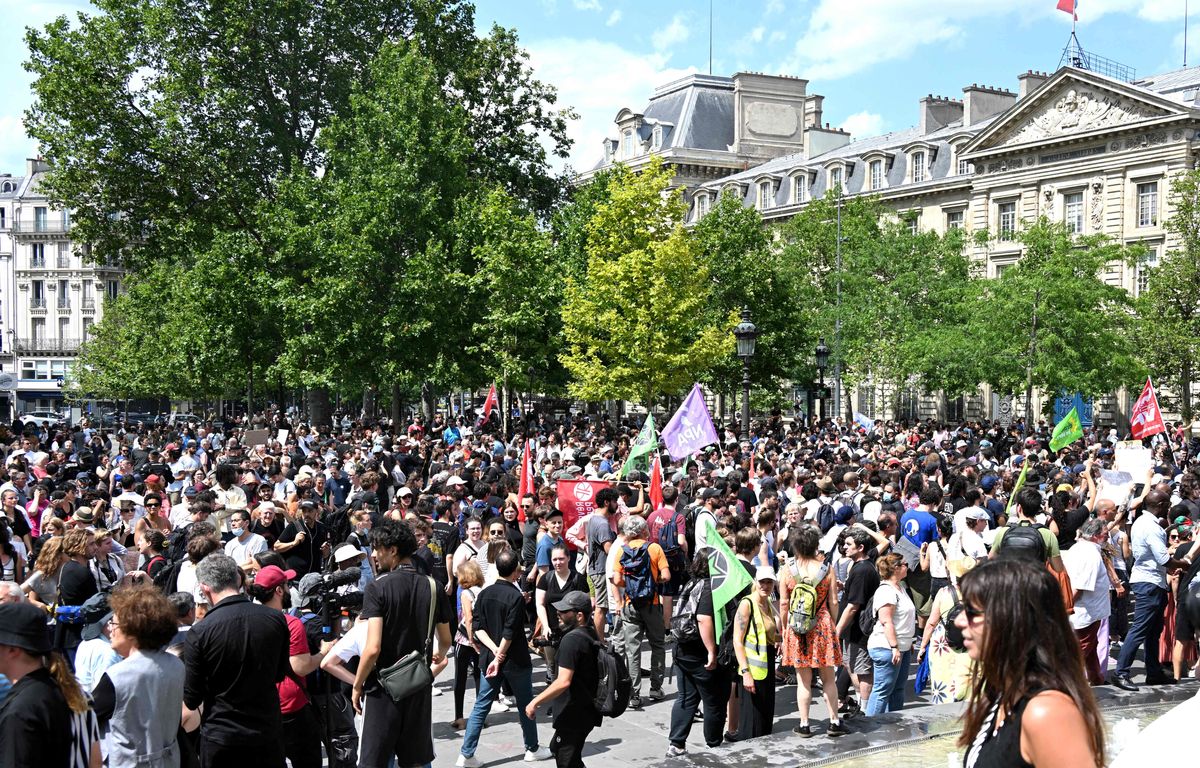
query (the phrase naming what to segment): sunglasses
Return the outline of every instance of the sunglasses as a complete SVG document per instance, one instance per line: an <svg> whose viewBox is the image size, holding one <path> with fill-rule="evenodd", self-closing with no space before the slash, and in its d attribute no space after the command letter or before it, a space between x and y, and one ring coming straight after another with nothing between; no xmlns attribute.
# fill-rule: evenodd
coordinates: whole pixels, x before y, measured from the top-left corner
<svg viewBox="0 0 1200 768"><path fill-rule="evenodd" d="M970 622L974 622L984 617L984 611L980 610L964 605L962 610Z"/></svg>
<svg viewBox="0 0 1200 768"><path fill-rule="evenodd" d="M160 508L162 504L156 503L147 503L143 506L148 509L155 508Z"/></svg>
<svg viewBox="0 0 1200 768"><path fill-rule="evenodd" d="M503 529L494 529L490 531L490 534L494 536L500 535L504 535L504 533L505 533Z"/></svg>

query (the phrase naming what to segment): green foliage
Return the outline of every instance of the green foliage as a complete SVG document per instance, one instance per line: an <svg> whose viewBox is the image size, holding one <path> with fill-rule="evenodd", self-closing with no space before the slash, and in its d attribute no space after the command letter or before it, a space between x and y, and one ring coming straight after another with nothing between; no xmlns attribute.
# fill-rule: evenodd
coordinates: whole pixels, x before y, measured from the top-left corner
<svg viewBox="0 0 1200 768"><path fill-rule="evenodd" d="M638 175L617 167L609 179L608 197L595 204L595 212L587 225L588 259L585 279L568 279L562 313L567 346L560 359L572 377L571 394L587 400L624 399L640 401L649 408L659 395L681 392L732 349L733 315L716 324L707 310L711 299L711 280L707 269L697 257L695 242L682 225L684 206L677 191L668 191L672 174L655 160Z"/></svg>

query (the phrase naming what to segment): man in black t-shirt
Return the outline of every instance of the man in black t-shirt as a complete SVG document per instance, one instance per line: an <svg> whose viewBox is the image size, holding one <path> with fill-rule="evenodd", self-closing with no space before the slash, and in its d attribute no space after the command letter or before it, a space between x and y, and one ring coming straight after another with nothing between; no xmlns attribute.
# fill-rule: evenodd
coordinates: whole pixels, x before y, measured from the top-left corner
<svg viewBox="0 0 1200 768"><path fill-rule="evenodd" d="M601 724L601 716L595 708L594 698L599 682L597 637L590 622L591 600L586 592L572 590L551 606L557 612L560 628L564 633L557 652L558 673L553 683L527 705L526 714L532 721L539 705L566 694L566 702L556 713L554 721L554 734L549 747L560 767L582 766L581 755L586 740L591 731Z"/></svg>
<svg viewBox="0 0 1200 768"><path fill-rule="evenodd" d="M274 550L284 555L289 568L301 576L310 573L321 571L324 558L329 554L331 543L329 528L318 520L318 511L315 502L307 500L300 503L301 515L287 525L274 546Z"/></svg>
<svg viewBox="0 0 1200 768"><path fill-rule="evenodd" d="M869 698L873 682L873 663L866 647L867 639L860 630L859 617L862 612L871 611L874 595L880 584L880 578L874 563L877 553L874 548L875 542L871 535L860 527L849 529L843 544L843 553L853 561L846 579L843 595L843 606L837 627L837 634L842 641L844 664L858 690L861 703Z"/></svg>
<svg viewBox="0 0 1200 768"><path fill-rule="evenodd" d="M686 585L675 604L679 611L686 610L693 590L699 590L695 613L698 637L677 643L674 655L674 665L677 672L677 699L671 714L668 757L676 757L686 754L686 745L697 709L702 701L704 717L703 728L706 745L713 749L721 744L725 730L728 702L731 690L729 669L717 663L717 645L711 584L707 577L698 577L694 568L693 581ZM702 572L707 575L707 565L700 565Z"/></svg>

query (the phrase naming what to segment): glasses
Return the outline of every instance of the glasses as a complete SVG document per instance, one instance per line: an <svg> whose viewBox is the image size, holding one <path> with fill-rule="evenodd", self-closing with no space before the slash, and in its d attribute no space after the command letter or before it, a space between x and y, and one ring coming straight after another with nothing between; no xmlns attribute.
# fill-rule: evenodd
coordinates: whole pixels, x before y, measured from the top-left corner
<svg viewBox="0 0 1200 768"><path fill-rule="evenodd" d="M1180 536L1178 533L1173 533L1169 535L1169 540L1179 540Z"/></svg>
<svg viewBox="0 0 1200 768"><path fill-rule="evenodd" d="M160 508L162 504L156 503L145 503L144 506L145 508L150 509Z"/></svg>
<svg viewBox="0 0 1200 768"><path fill-rule="evenodd" d="M975 622L985 617L984 611L964 605L963 607L963 611L969 622Z"/></svg>
<svg viewBox="0 0 1200 768"><path fill-rule="evenodd" d="M533 505L522 505L522 509L528 510L532 510L534 508Z"/></svg>
<svg viewBox="0 0 1200 768"><path fill-rule="evenodd" d="M495 536L504 535L504 529L493 529L490 531L490 535Z"/></svg>

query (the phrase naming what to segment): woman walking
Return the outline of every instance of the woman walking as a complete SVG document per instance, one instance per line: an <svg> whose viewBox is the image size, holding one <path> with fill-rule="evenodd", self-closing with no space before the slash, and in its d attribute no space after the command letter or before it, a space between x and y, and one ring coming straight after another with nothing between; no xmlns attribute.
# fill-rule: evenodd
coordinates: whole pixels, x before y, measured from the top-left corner
<svg viewBox="0 0 1200 768"><path fill-rule="evenodd" d="M1079 659L1079 647L1062 602L1058 582L1046 569L1016 558L986 561L962 577L961 584L964 609L956 619L969 655L976 663L959 746L967 747L963 768L996 768L1015 767L1098 768L1105 765L1104 724Z"/></svg>
<svg viewBox="0 0 1200 768"><path fill-rule="evenodd" d="M476 559L467 559L460 563L455 573L460 590L460 620L455 636L455 672L454 695L455 717L451 727L460 731L467 725L464 716L464 702L467 678L471 677L474 681L477 694L480 680L479 655L475 645L472 626L474 603L483 587L483 575Z"/></svg>
<svg viewBox="0 0 1200 768"><path fill-rule="evenodd" d="M734 620L733 645L742 681L743 694L741 698L738 740L772 734L775 709L775 677L776 647L779 641L778 622L773 600L777 578L774 569L769 566L759 566L756 572L755 583L749 595L740 600Z"/></svg>
<svg viewBox="0 0 1200 768"><path fill-rule="evenodd" d="M914 634L916 629L916 608L901 583L909 570L904 559L899 553L889 553L877 559L876 566L882 581L871 603L876 622L866 644L873 663L874 682L865 712L869 716L902 710L904 702L904 686L907 679Z"/></svg>

